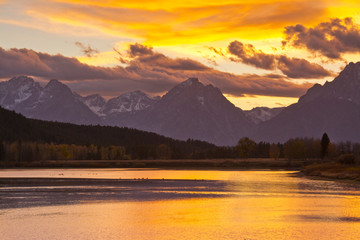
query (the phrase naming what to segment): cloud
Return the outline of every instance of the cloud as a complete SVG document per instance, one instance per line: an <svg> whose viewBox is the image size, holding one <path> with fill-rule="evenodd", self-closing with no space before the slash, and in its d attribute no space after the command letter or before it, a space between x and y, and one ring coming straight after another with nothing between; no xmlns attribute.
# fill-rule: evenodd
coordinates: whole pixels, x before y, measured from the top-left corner
<svg viewBox="0 0 360 240"><path fill-rule="evenodd" d="M236 56L238 58L232 58L233 61L240 61L240 62L254 66L258 68L262 68L264 69L271 70L275 69L275 56L271 54L266 54L259 50L256 50L253 45L249 44L244 44L238 41L234 41L229 44L228 49L229 53Z"/></svg>
<svg viewBox="0 0 360 240"><path fill-rule="evenodd" d="M89 45L85 46L83 43L79 42L75 42L75 45L78 46L85 55L85 56L90 57L92 57L94 54L99 53L99 50L93 48Z"/></svg>
<svg viewBox="0 0 360 240"><path fill-rule="evenodd" d="M277 57L277 68L282 71L285 75L291 78L321 78L329 76L333 75L332 74L332 73L325 69L320 65L315 63L311 63L304 59L294 58L290 58L284 55L280 55L278 56Z"/></svg>
<svg viewBox="0 0 360 240"><path fill-rule="evenodd" d="M130 57L142 56L147 55L152 55L154 54L153 49L154 48L150 47L137 43L130 45L128 53L129 53Z"/></svg>
<svg viewBox="0 0 360 240"><path fill-rule="evenodd" d="M308 0L292 1L268 1L264 2L227 0L215 4L208 1L160 1L104 1L79 0L75 1L69 0L37 0L35 1L21 1L22 5L13 9L20 9L19 15L28 15L36 22L48 22L50 26L76 26L94 30L106 34L135 39L152 44L179 44L179 42L194 43L200 43L232 38L234 36L261 37L271 34L279 37L279 33L283 27L297 22L312 23L325 14L326 6L320 3ZM45 26L43 30L48 31L52 30ZM38 27L38 24L33 24L33 27Z"/></svg>
<svg viewBox="0 0 360 240"><path fill-rule="evenodd" d="M259 68L268 70L272 70L279 69L282 73L291 78L321 78L333 75L321 66L315 63L311 63L305 59L293 58L282 55L267 54L262 52L261 50L257 50L253 45L249 44L245 44L241 42L237 41L232 41L228 46L228 52L235 57L231 57L229 58L231 61L240 62Z"/></svg>
<svg viewBox="0 0 360 240"><path fill-rule="evenodd" d="M327 22L323 22L312 28L308 28L300 24L285 27L285 39L283 42L283 46L289 45L298 48L304 48L313 53L318 53L330 59L341 59L344 53L360 53L360 25L354 23L352 18L343 18L345 19L334 18Z"/></svg>
<svg viewBox="0 0 360 240"><path fill-rule="evenodd" d="M177 58L173 59L168 57L163 54L156 52L154 52L152 47L150 47L137 43L130 45L128 52L127 50L128 56L126 56L132 60L129 63L130 65L139 62L148 66L165 68L174 70L197 71L201 71L210 69L210 68L198 62L188 58ZM117 51L121 56L125 56L121 52L117 50Z"/></svg>
<svg viewBox="0 0 360 240"><path fill-rule="evenodd" d="M100 67L87 65L80 62L76 59L67 57L60 55L52 55L35 51L28 49L12 49L6 50L0 47L0 78L10 78L17 75L28 75L36 77L49 78L55 78L60 80L67 81L67 84L80 93L100 93L106 96L116 96L127 91L141 90L155 94L162 94L174 86L190 77L198 77L202 82L219 87L224 93L236 96L243 96L244 94L291 97L298 97L305 93L312 83L296 84L289 81L280 75L262 75L251 74L237 75L224 72L211 68L191 59L181 58L171 58L155 51L150 47L145 46L138 44L130 45L126 53L122 53L126 59L126 67L119 66L113 67Z"/></svg>

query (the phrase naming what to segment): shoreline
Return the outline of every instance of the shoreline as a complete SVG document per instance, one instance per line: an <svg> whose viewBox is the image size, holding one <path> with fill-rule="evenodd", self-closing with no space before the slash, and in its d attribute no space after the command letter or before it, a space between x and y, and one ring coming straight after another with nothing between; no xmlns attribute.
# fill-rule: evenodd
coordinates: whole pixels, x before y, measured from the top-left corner
<svg viewBox="0 0 360 240"><path fill-rule="evenodd" d="M299 172L299 176L302 176L314 178L318 178L331 180L350 181L360 183L360 166L358 165L342 165L338 163L332 162L328 163L314 164L303 167L303 169Z"/></svg>
<svg viewBox="0 0 360 240"><path fill-rule="evenodd" d="M13 169L54 168L131 168L146 169L155 168L162 169L207 170L239 170L260 169L283 170L301 170L303 166L315 163L318 159L304 160L272 159L267 158L256 158L252 159L186 159L164 160L83 160L63 160L35 162L5 162L7 161L0 162L0 169Z"/></svg>

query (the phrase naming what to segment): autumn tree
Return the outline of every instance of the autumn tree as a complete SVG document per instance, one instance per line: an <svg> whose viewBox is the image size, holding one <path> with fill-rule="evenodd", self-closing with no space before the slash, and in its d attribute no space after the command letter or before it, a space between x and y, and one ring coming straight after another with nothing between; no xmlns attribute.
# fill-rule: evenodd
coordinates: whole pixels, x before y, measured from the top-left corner
<svg viewBox="0 0 360 240"><path fill-rule="evenodd" d="M248 158L252 155L251 154L255 148L256 147L256 143L252 140L247 137L244 137L239 140L237 145L236 148L238 152L240 158Z"/></svg>
<svg viewBox="0 0 360 240"><path fill-rule="evenodd" d="M280 149L278 145L273 143L273 144L270 145L269 154L270 158L278 159L280 155Z"/></svg>

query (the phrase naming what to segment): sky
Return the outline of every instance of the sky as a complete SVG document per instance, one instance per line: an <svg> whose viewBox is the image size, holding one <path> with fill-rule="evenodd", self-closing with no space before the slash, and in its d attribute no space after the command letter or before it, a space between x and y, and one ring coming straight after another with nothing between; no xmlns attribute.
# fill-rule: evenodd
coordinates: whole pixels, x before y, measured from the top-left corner
<svg viewBox="0 0 360 240"><path fill-rule="evenodd" d="M149 1L141 0L124 1L110 0L0 0L0 79L7 80L14 76L23 75L31 76L36 80L45 82L54 78L63 82L81 95L98 93L106 98L114 97L126 92L141 90L152 96L162 95L179 83L191 77L197 77L203 84L211 84L219 88L228 99L237 106L245 110L260 106L279 107L294 103L314 84L333 80L346 64L360 60L360 5L357 0L328 0L312 1L260 0L256 1L234 0L212 1L194 0L178 1L156 0Z"/></svg>

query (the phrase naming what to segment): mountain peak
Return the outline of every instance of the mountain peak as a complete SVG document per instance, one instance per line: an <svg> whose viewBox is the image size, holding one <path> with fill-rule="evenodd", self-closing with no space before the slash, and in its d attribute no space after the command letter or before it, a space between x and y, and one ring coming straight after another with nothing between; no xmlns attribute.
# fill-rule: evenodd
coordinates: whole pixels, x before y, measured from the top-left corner
<svg viewBox="0 0 360 240"><path fill-rule="evenodd" d="M324 85L316 84L307 91L306 94L300 97L298 102L300 103L311 102L317 99L337 99L348 100L360 104L360 98L359 94L360 88L360 62L354 63L350 62L340 73L333 81L327 82Z"/></svg>
<svg viewBox="0 0 360 240"><path fill-rule="evenodd" d="M48 91L51 90L51 91L56 90L54 91L59 90L65 91L64 90L72 92L68 86L60 82L59 80L55 79L51 79L45 87L44 89Z"/></svg>
<svg viewBox="0 0 360 240"><path fill-rule="evenodd" d="M190 78L180 84L183 86L190 86L195 84L200 83L198 79L199 78Z"/></svg>
<svg viewBox="0 0 360 240"><path fill-rule="evenodd" d="M352 62L348 63L349 64L345 67L344 71L346 69L356 68L360 68L360 62L355 62L357 63Z"/></svg>
<svg viewBox="0 0 360 240"><path fill-rule="evenodd" d="M139 90L135 90L137 91L133 91L131 92L125 93L119 96L118 98L125 97L129 98L130 97L134 97L139 96L148 97L147 94Z"/></svg>
<svg viewBox="0 0 360 240"><path fill-rule="evenodd" d="M9 83L18 85L21 84L21 85L25 84L34 83L34 80L32 78L25 76L17 76L19 77L14 77L9 80Z"/></svg>
<svg viewBox="0 0 360 240"><path fill-rule="evenodd" d="M98 104L103 105L107 102L106 101L101 95L97 94L93 94L89 95L81 98L85 101L82 102L88 102L94 104L94 103Z"/></svg>
<svg viewBox="0 0 360 240"><path fill-rule="evenodd" d="M51 79L48 83L47 85L62 85L62 84L59 80L55 79Z"/></svg>
<svg viewBox="0 0 360 240"><path fill-rule="evenodd" d="M151 98L145 93L139 90L131 92L125 93L117 97L108 100L108 101L101 110L101 114L108 115L122 113L127 112L131 112L140 111L146 109L150 107L158 101L159 101L159 99Z"/></svg>
<svg viewBox="0 0 360 240"><path fill-rule="evenodd" d="M338 77L337 76L334 80L334 82L338 82L340 81L345 82L360 82L360 62L355 63L351 62L341 71L341 72Z"/></svg>
<svg viewBox="0 0 360 240"><path fill-rule="evenodd" d="M89 99L92 98L104 98L99 94L91 94L84 97L85 98Z"/></svg>

